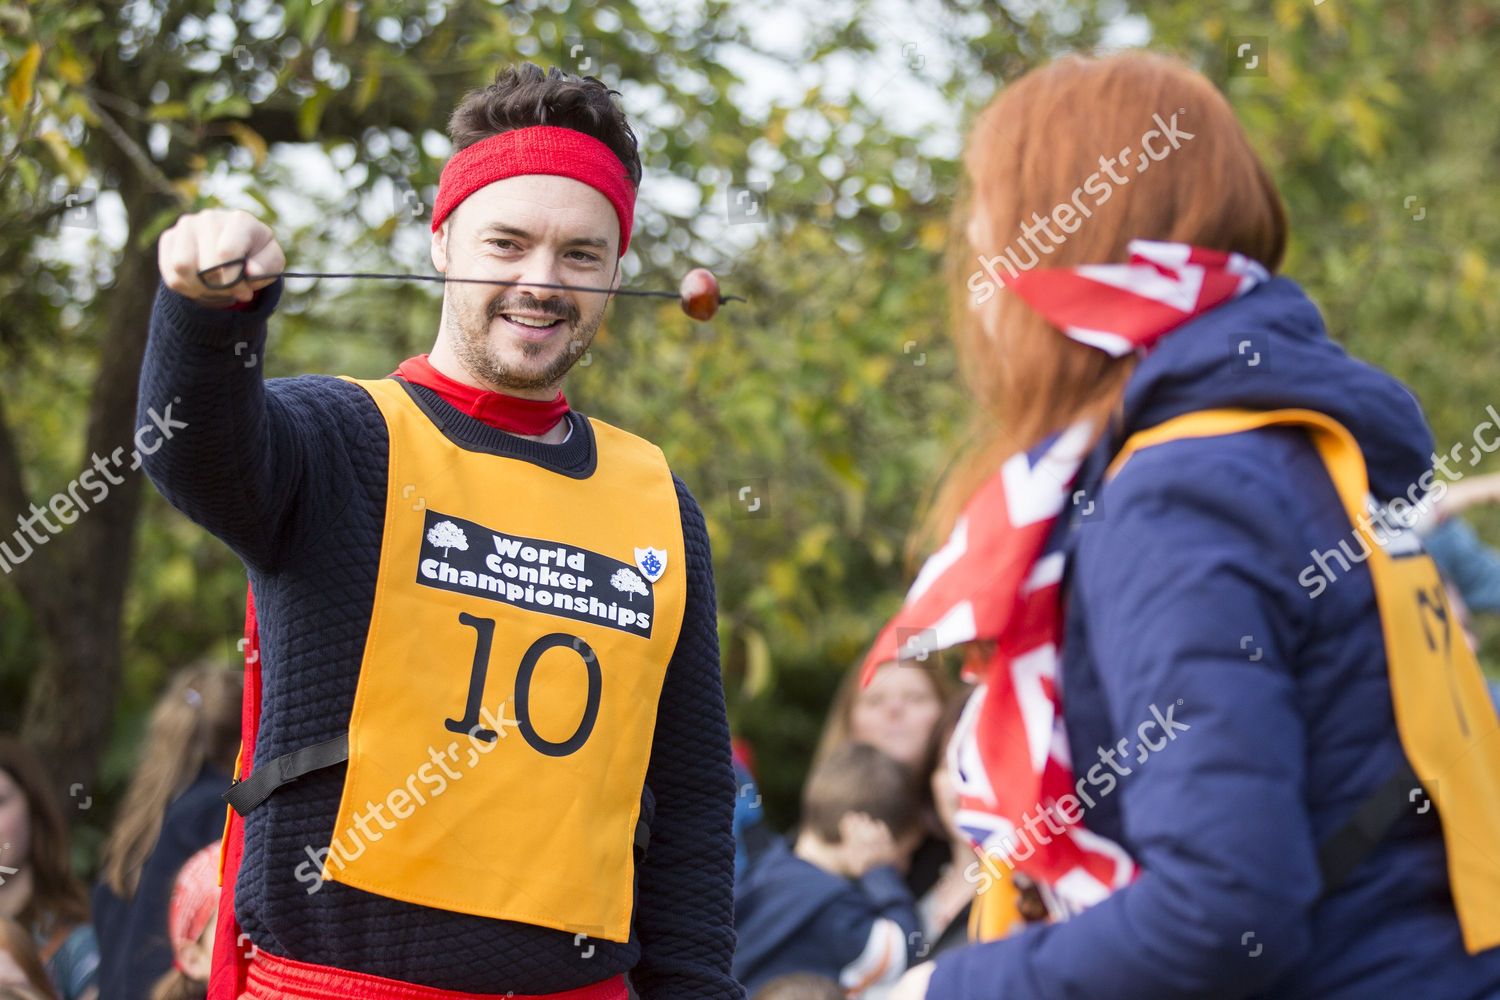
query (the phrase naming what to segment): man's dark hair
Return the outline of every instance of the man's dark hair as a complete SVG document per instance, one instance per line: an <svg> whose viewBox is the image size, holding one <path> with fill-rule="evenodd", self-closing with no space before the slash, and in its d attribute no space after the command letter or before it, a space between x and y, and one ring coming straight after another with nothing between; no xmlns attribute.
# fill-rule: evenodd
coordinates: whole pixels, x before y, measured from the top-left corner
<svg viewBox="0 0 1500 1000"><path fill-rule="evenodd" d="M887 824L893 836L899 837L915 828L919 819L920 800L913 775L907 767L867 743L850 742L831 752L814 768L807 781L802 798L802 825L829 843L840 843L839 822L849 812L862 812Z"/></svg>
<svg viewBox="0 0 1500 1000"><path fill-rule="evenodd" d="M563 127L590 135L609 147L624 166L633 187L639 188L642 174L637 138L625 115L614 99L620 95L595 77L580 77L526 62L500 70L490 86L467 93L450 116L448 131L456 152L490 136L512 130L539 125Z"/></svg>

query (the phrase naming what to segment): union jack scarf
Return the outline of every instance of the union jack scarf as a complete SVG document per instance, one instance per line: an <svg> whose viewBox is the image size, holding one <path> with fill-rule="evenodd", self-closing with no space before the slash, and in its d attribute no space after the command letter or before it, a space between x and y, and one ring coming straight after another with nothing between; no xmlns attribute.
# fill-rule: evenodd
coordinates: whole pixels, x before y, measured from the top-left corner
<svg viewBox="0 0 1500 1000"><path fill-rule="evenodd" d="M960 797L957 824L994 871L1003 863L1027 875L1037 885L1053 919L1064 919L1096 903L1136 878L1137 866L1121 845L1087 830L1082 824L1057 679L1062 621L1060 598L1065 536L1053 528L1073 495L1073 484L1093 436L1089 426L1079 422L1027 452L1012 455L970 497L945 544L927 559L895 617L882 629L863 665L862 683L868 684L880 664L926 658L931 652L978 641L994 642L994 652L981 660L972 656L964 676L976 682L948 748L948 764ZM1244 256L1174 243L1133 240L1128 263L1026 271L1006 286L1068 337L1117 357L1150 350L1167 332L1269 279L1264 266ZM1065 795L1075 796L1070 811L1056 806ZM1034 834L1021 831L1030 816ZM1051 822L1037 823L1044 811Z"/></svg>

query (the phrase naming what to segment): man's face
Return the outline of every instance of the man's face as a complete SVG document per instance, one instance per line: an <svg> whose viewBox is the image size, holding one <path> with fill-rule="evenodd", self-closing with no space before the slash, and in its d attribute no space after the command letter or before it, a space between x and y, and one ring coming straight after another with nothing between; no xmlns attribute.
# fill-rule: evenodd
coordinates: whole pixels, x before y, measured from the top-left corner
<svg viewBox="0 0 1500 1000"><path fill-rule="evenodd" d="M491 183L463 201L432 237L433 264L447 276L614 289L618 284L619 222L612 205L598 190L570 178L546 175L523 175ZM452 282L445 285L445 320L440 336L447 338L457 358L475 379L500 391L552 391L589 346L603 318L609 294L522 285L513 286Z"/></svg>

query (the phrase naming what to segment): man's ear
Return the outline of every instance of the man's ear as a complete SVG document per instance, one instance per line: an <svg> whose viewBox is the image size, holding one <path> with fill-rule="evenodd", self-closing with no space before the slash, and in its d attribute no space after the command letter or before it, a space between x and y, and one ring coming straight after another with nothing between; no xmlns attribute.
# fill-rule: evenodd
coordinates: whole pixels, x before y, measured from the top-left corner
<svg viewBox="0 0 1500 1000"><path fill-rule="evenodd" d="M432 233L430 248L431 259L435 269L441 273L445 273L448 265L448 244L450 219L445 219L440 228Z"/></svg>

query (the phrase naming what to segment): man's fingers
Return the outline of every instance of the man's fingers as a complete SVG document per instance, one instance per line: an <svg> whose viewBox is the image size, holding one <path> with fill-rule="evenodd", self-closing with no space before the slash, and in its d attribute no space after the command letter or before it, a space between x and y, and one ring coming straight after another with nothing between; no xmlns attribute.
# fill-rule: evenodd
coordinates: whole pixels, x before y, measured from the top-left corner
<svg viewBox="0 0 1500 1000"><path fill-rule="evenodd" d="M237 211L227 214L217 241L218 262L243 259L243 265L235 270L244 282L236 285L234 291L239 301L248 301L256 291L272 283L276 279L262 276L279 274L284 268L285 257L271 229L249 213Z"/></svg>
<svg viewBox="0 0 1500 1000"><path fill-rule="evenodd" d="M162 275L162 283L175 292L186 292L183 273L184 267L181 252L181 231L175 225L156 239L156 266Z"/></svg>
<svg viewBox="0 0 1500 1000"><path fill-rule="evenodd" d="M255 227L261 225L246 213L210 210L203 213L200 224L204 230L198 246L198 271L213 270L209 277L210 283L237 279L243 271L240 262L219 270L219 265L240 261L258 249L258 233Z"/></svg>
<svg viewBox="0 0 1500 1000"><path fill-rule="evenodd" d="M265 275L277 275L285 269L285 258L284 253L275 239L271 238L267 243L252 254L246 264L245 274L252 289L258 290L274 283L275 277L258 277Z"/></svg>
<svg viewBox="0 0 1500 1000"><path fill-rule="evenodd" d="M177 226L167 232L171 242L168 251L168 261L169 275L179 283L175 290L188 294L198 290L196 239L191 227Z"/></svg>
<svg viewBox="0 0 1500 1000"><path fill-rule="evenodd" d="M164 283L174 291L206 304L223 305L252 298L256 290L271 283L275 279L262 276L278 273L284 267L284 257L271 229L251 214L237 210L210 209L182 217L159 238L158 254L159 266Z"/></svg>
<svg viewBox="0 0 1500 1000"><path fill-rule="evenodd" d="M194 300L212 304L224 304L234 300L232 295L207 289L198 275L199 257L195 227L181 220L163 234L159 242L159 264L164 284L170 289Z"/></svg>
<svg viewBox="0 0 1500 1000"><path fill-rule="evenodd" d="M246 260L275 240L269 228L246 212L210 209L191 217L191 230L196 236L196 253L195 274L204 276L199 279L200 297L210 301L243 302L253 297L255 287L246 282Z"/></svg>

